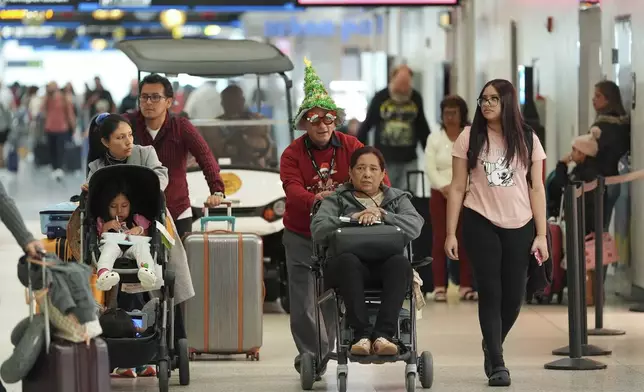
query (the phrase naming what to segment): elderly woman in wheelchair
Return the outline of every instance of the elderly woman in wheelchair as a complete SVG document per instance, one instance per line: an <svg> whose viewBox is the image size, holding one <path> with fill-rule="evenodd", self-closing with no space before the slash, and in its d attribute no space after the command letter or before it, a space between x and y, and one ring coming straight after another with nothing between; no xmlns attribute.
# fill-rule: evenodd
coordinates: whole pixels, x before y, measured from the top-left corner
<svg viewBox="0 0 644 392"><path fill-rule="evenodd" d="M324 285L337 291L344 301L348 325L353 331L353 341L349 352L354 356L396 356L400 351L395 338L398 328L398 318L404 301L410 289L413 277L412 266L404 251L406 246L419 235L424 222L411 203L411 194L384 185L385 163L381 152L372 147L364 147L355 151L350 162L350 182L338 188L336 192L317 205L311 224L312 237L316 246L324 249ZM364 289L380 289L380 304L375 325L370 324Z"/></svg>

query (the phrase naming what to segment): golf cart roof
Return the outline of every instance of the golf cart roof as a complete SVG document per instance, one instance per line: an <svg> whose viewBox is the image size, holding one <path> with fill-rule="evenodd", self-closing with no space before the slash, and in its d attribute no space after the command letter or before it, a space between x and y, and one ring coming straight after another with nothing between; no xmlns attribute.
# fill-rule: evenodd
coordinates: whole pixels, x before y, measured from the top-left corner
<svg viewBox="0 0 644 392"><path fill-rule="evenodd" d="M129 57L141 72L160 73L173 75L184 74L201 77L212 78L218 78L239 76L250 74L266 75L291 71L294 67L290 59L274 46L270 44L251 40L235 40L192 38L182 39L156 38L146 39L125 40L118 42L116 47Z"/></svg>

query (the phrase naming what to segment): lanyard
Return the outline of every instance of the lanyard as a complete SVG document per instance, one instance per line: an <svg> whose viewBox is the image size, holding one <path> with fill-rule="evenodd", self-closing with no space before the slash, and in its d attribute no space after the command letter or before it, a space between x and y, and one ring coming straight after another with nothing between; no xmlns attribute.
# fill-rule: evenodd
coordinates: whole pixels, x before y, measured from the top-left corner
<svg viewBox="0 0 644 392"><path fill-rule="evenodd" d="M314 169L322 181L326 181L331 174L333 170L335 163L336 154L337 148L333 146L332 160L331 158L330 167L328 173L325 175L322 173L319 167L314 158L310 148L308 147L307 146L306 150L309 157L312 163Z"/></svg>

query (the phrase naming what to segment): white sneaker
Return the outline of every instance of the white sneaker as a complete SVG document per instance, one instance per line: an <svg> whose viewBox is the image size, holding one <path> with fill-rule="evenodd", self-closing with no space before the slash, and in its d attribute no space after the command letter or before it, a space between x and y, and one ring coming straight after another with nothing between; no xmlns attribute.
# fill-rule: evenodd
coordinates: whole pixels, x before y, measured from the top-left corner
<svg viewBox="0 0 644 392"><path fill-rule="evenodd" d="M137 275L142 287L146 290L153 290L156 285L156 276L150 269L146 268L140 268Z"/></svg>
<svg viewBox="0 0 644 392"><path fill-rule="evenodd" d="M104 291L108 291L112 289L120 280L120 276L117 272L113 271L106 271L99 276L96 282L96 286L98 290Z"/></svg>

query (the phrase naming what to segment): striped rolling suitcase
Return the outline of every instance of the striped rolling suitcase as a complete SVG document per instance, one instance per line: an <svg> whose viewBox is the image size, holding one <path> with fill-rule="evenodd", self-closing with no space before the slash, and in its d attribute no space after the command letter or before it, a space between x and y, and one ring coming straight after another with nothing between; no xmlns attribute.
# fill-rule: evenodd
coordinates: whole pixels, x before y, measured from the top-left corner
<svg viewBox="0 0 644 392"><path fill-rule="evenodd" d="M70 245L65 238L57 238L53 239L42 239L41 241L47 253L55 254L63 261L73 261L74 259Z"/></svg>
<svg viewBox="0 0 644 392"><path fill-rule="evenodd" d="M256 234L234 233L234 217L230 216L231 208L227 217L202 217L202 232L188 234L184 239L184 244L187 254L196 296L185 304L185 316L188 339L191 354L245 354L248 359L259 360L259 350L262 346L263 330L263 258L262 239ZM231 231L205 231L208 221L228 221Z"/></svg>

